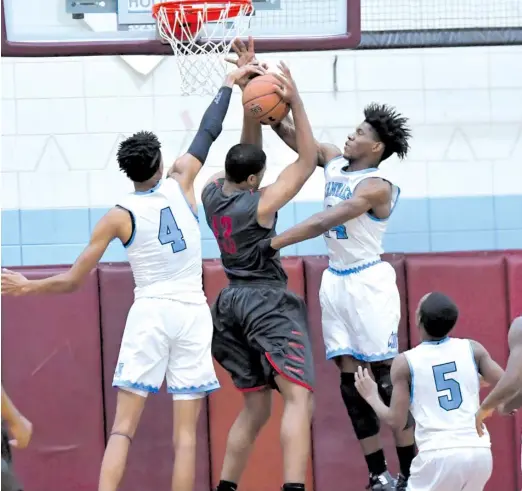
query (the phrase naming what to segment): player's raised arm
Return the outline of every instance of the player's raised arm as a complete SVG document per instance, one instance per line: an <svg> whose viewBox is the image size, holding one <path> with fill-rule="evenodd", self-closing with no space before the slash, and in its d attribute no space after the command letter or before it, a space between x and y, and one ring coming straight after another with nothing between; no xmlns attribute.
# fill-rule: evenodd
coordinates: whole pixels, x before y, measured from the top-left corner
<svg viewBox="0 0 522 491"><path fill-rule="evenodd" d="M222 86L203 115L199 128L187 152L176 160L169 170L167 175L176 179L187 197L195 207L196 202L193 188L194 180L206 161L211 147L222 131L222 125L228 110L232 93L233 84L241 84L245 77L255 74L262 74L266 71L258 65L249 64L235 70L226 76Z"/></svg>
<svg viewBox="0 0 522 491"><path fill-rule="evenodd" d="M375 207L384 204L389 203L392 190L391 184L389 182L379 178L368 178L359 184L356 189L352 198L346 200L321 212L315 214L306 220L298 224L273 238L264 245L267 249L272 249L272 253L285 247L306 240L319 236L337 226L368 212Z"/></svg>
<svg viewBox="0 0 522 491"><path fill-rule="evenodd" d="M78 289L92 269L97 265L112 240L118 238L124 243L128 241L132 234L132 223L129 213L123 209L115 207L102 217L93 230L89 243L69 270L63 273L39 280L29 280L20 273L3 269L1 276L2 295L12 295L16 296L32 294L49 293L67 293Z"/></svg>
<svg viewBox="0 0 522 491"><path fill-rule="evenodd" d="M287 66L281 61L280 68L284 76L278 74L274 75L281 83L283 88L276 87L276 91L290 106L296 122L296 131L298 159L283 170L274 183L262 189L258 209L259 224L271 223L276 212L297 195L304 184L314 172L316 166L317 154L312 129L297 87Z"/></svg>
<svg viewBox="0 0 522 491"><path fill-rule="evenodd" d="M293 150L297 152L297 142L295 125L292 118L289 114L284 120L277 124L272 126L272 128L279 137ZM342 151L335 145L328 143L322 143L315 141L317 156L316 166L324 167L328 162L338 156L342 155Z"/></svg>
<svg viewBox="0 0 522 491"><path fill-rule="evenodd" d="M358 368L358 373L355 374L355 385L359 393L374 410L379 418L395 429L401 430L405 428L408 418L408 414L410 403L410 390L411 376L408 364L404 355L400 355L392 362L391 373L391 378L393 389L391 398L390 407L386 406L380 397L378 391L378 387L376 383L370 375L367 369Z"/></svg>

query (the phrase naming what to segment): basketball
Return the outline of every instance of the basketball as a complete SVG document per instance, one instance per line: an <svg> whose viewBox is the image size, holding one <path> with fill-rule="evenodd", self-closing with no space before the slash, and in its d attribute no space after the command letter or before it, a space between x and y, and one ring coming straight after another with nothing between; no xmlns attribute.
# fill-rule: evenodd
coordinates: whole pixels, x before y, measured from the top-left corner
<svg viewBox="0 0 522 491"><path fill-rule="evenodd" d="M258 120L263 124L270 125L274 125L282 121L289 112L290 107L274 90L274 85L281 85L277 78L270 74L266 74L255 78L248 83L244 90L242 100L245 113L248 117Z"/></svg>

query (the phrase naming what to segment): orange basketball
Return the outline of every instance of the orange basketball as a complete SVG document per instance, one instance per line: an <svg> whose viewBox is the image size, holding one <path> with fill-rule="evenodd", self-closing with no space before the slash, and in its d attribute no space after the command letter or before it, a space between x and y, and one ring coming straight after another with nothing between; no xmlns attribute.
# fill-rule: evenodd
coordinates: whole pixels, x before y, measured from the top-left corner
<svg viewBox="0 0 522 491"><path fill-rule="evenodd" d="M245 112L248 117L258 120L263 124L270 125L274 125L282 121L289 112L290 107L274 90L274 85L280 86L281 84L272 74L266 74L257 77L250 81L243 91L242 101Z"/></svg>

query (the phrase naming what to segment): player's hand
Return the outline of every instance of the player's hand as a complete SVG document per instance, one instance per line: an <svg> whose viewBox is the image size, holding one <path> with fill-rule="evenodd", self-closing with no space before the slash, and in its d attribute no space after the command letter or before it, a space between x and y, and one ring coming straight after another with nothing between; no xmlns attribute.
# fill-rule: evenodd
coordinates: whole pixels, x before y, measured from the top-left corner
<svg viewBox="0 0 522 491"><path fill-rule="evenodd" d="M275 86L275 92L286 102L292 105L300 101L300 95L294 80L288 67L282 60L278 66L278 67L282 74L274 73L274 77L281 83L281 86Z"/></svg>
<svg viewBox="0 0 522 491"><path fill-rule="evenodd" d="M255 64L260 65L267 70L268 66L264 63L259 63L256 57L254 47L254 42L253 38L249 35L248 42L248 46L239 38L234 39L231 46L233 51L237 54L237 59L232 56L225 57L225 61L234 65L239 68L247 64Z"/></svg>
<svg viewBox="0 0 522 491"><path fill-rule="evenodd" d="M378 397L378 387L376 383L371 376L367 368L363 368L359 365L358 370L354 375L355 381L355 386L360 395L367 401L368 401L375 397Z"/></svg>
<svg viewBox="0 0 522 491"><path fill-rule="evenodd" d="M273 248L271 244L272 238L267 238L269 239L264 239L259 242L259 247L264 257L273 257L277 254L278 250Z"/></svg>
<svg viewBox="0 0 522 491"><path fill-rule="evenodd" d="M2 294L17 296L25 294L25 287L29 284L29 280L26 277L19 273L3 268L1 275L1 286Z"/></svg>
<svg viewBox="0 0 522 491"><path fill-rule="evenodd" d="M485 429L484 420L488 418L493 414L494 410L495 409L491 409L485 410L481 407L480 407L476 414L475 419L475 424L478 435L481 437L485 434Z"/></svg>
<svg viewBox="0 0 522 491"><path fill-rule="evenodd" d="M27 447L31 439L33 430L33 425L28 419L21 415L14 420L14 421L8 424L8 429L10 437L9 444L13 447L18 449L22 449Z"/></svg>
<svg viewBox="0 0 522 491"><path fill-rule="evenodd" d="M228 74L225 81L225 85L236 84L240 86L244 86L253 75L263 75L266 73L266 69L261 66L257 64L247 64L235 70Z"/></svg>

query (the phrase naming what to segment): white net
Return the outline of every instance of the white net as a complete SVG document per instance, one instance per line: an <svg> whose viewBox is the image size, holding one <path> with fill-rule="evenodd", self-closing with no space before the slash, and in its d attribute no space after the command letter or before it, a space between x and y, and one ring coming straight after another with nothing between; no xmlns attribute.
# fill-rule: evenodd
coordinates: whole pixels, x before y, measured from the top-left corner
<svg viewBox="0 0 522 491"><path fill-rule="evenodd" d="M220 86L227 71L226 63L224 59L230 52L232 39L241 36L248 30L252 7L246 3L223 2L222 4L201 4L179 5L175 8L168 6L160 6L157 15L157 25L160 36L171 45L177 62L181 78L181 91L183 95L213 95ZM188 19L195 20L192 24Z"/></svg>

